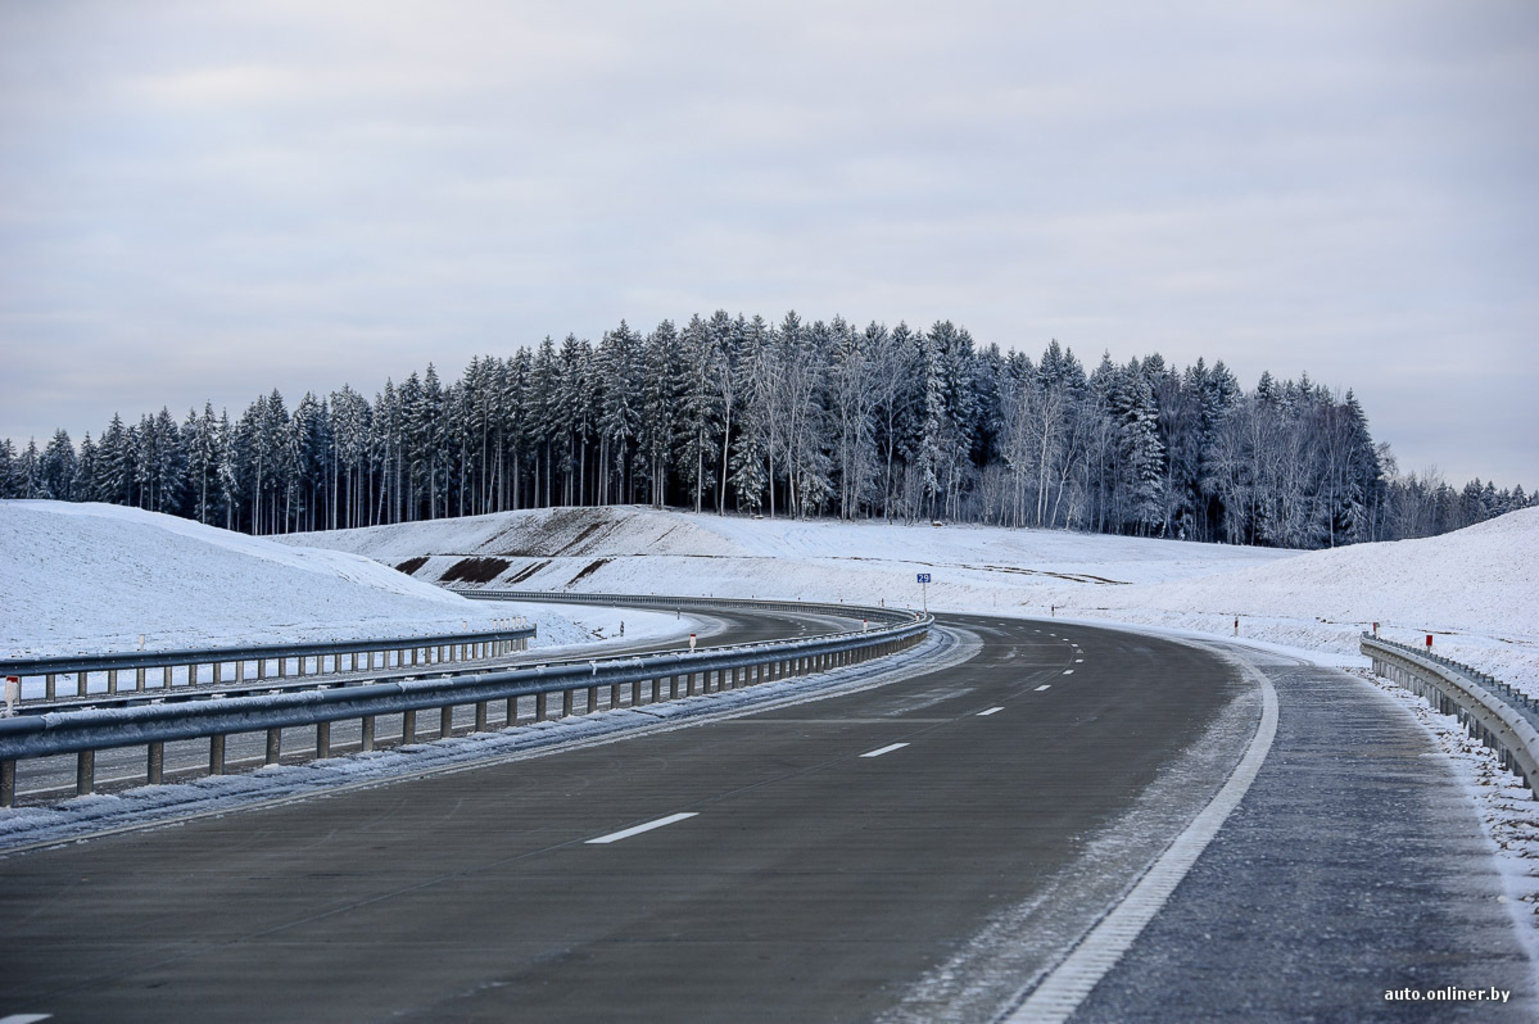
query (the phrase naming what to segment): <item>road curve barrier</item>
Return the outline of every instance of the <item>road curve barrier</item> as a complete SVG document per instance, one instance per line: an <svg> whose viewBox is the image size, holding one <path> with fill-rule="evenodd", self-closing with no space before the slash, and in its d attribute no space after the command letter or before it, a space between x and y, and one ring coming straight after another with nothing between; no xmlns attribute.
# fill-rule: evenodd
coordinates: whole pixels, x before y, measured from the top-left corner
<svg viewBox="0 0 1539 1024"><path fill-rule="evenodd" d="M1439 713L1455 715L1472 736L1497 752L1501 765L1520 777L1533 795L1539 774L1539 702L1490 676L1450 659L1364 633L1361 638L1360 651L1371 659L1375 674L1389 679L1427 699Z"/></svg>
<svg viewBox="0 0 1539 1024"><path fill-rule="evenodd" d="M466 598L511 602L580 604L610 607L621 606L667 610L697 610L705 612L724 609L825 613L850 618L859 616L868 621L895 623L907 623L923 617L919 612L906 608L837 604L776 599L585 593L546 593L500 589L450 586L446 588Z"/></svg>
<svg viewBox="0 0 1539 1024"><path fill-rule="evenodd" d="M141 746L147 748L145 783L164 782L166 742L205 738L209 745L208 774L224 774L227 736L266 732L266 764L279 763L283 729L313 729L315 758L332 757L331 723L356 719L362 724L357 750L376 750L375 720L382 715L401 716L400 745L418 742L416 714L439 709L437 739L452 736L454 708L474 705L474 733L515 727L519 722L518 698L533 696L533 722L555 717L549 698L561 695L560 718L723 691L832 669L898 653L923 641L934 618L903 610L789 602L777 605L801 611L877 620L879 626L808 638L610 659L521 666L476 672L442 663L426 666L419 677L327 688L171 702L150 692L127 706L73 710L0 719L0 807L14 804L17 760L75 753L77 796L94 791L94 755L99 750ZM490 707L504 702L500 725L490 725ZM684 606L701 609L724 602L686 600Z"/></svg>
<svg viewBox="0 0 1539 1024"><path fill-rule="evenodd" d="M260 684L267 681L325 675L330 658L332 675L500 658L526 649L537 630L521 617L500 628L453 633L278 645L257 645L183 650L143 651L0 660L0 676L43 681L43 697L19 700L21 708L64 701L100 701L118 694L164 694L198 687L206 666L212 688ZM59 693L60 676L74 676L73 695ZM92 674L106 678L100 689L92 690ZM133 672L132 685L119 674Z"/></svg>

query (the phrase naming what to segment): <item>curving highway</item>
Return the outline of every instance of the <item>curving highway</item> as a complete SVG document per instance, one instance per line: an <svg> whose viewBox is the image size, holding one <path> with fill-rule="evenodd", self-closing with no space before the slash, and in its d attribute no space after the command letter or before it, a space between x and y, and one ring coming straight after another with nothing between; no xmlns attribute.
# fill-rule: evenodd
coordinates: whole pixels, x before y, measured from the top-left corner
<svg viewBox="0 0 1539 1024"><path fill-rule="evenodd" d="M945 615L959 663L925 675L597 745L7 858L0 871L0 1014L52 1014L59 1020L384 1021L907 1021L1000 1019L1070 950L1219 789L1253 736L1262 705L1255 681L1223 655L1167 640L1060 624ZM1227 827L1190 876L1218 890L1195 902L1187 884L1079 1012L1091 1019L1241 1019L1237 1004L1214 1001L1182 1013L1180 979L1160 970L1172 958L1203 962L1201 930L1159 931L1166 917L1236 927L1266 910L1224 884L1245 869L1244 840L1260 836L1255 821L1236 847ZM1369 976L1334 990L1334 1017L1352 1020L1381 978ZM1273 772L1276 749L1254 788L1265 797L1309 801ZM1300 726L1291 690L1283 688L1282 763ZM1277 972L1253 961L1224 969L1249 974L1258 993ZM1419 891L1426 928L1457 914ZM1309 892L1324 897L1330 878L1313 878ZM1256 1020L1289 1007L1262 1001ZM1514 976L1510 959L1486 983Z"/></svg>

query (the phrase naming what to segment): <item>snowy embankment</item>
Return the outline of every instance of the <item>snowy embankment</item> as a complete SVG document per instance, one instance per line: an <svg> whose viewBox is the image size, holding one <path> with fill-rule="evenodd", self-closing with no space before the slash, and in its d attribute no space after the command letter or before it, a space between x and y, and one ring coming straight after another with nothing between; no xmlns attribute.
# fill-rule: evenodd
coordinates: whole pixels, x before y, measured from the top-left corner
<svg viewBox="0 0 1539 1024"><path fill-rule="evenodd" d="M1142 624L1231 636L1238 616L1240 638L1283 645L1324 663L1361 667L1357 636L1378 621L1386 638L1419 643L1432 632L1436 650L1539 694L1539 509L1525 510L1443 537L1305 553L1198 543L979 527L760 520L623 507L541 510L299 536L290 542L327 546L406 567L420 579L552 591L758 596L918 606L925 598L931 608ZM927 571L933 581L923 596L915 579Z"/></svg>
<svg viewBox="0 0 1539 1024"><path fill-rule="evenodd" d="M0 501L0 658L131 651L139 648L141 634L147 650L420 635L491 627L507 610L468 600L357 555L275 543L168 516L119 506L41 501ZM519 609L537 626L540 645L593 641L593 633L557 610Z"/></svg>

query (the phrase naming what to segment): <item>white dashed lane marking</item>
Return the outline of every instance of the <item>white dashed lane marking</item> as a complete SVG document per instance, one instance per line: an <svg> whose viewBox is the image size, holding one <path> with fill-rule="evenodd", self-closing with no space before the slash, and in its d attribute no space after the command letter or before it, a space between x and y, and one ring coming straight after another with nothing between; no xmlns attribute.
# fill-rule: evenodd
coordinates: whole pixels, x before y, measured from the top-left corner
<svg viewBox="0 0 1539 1024"><path fill-rule="evenodd" d="M996 706L982 711L977 714L978 717L984 717L991 716L1005 709L1001 706Z"/></svg>
<svg viewBox="0 0 1539 1024"><path fill-rule="evenodd" d="M586 840L586 844L595 845L609 844L623 839L669 825L696 816L698 812L681 812L661 818L623 830L592 839ZM0 1024L5 1024L4 1020L0 1020Z"/></svg>
<svg viewBox="0 0 1539 1024"><path fill-rule="evenodd" d="M1049 689L1051 684L1044 684L1036 687L1036 692L1041 692Z"/></svg>
<svg viewBox="0 0 1539 1024"><path fill-rule="evenodd" d="M858 755L862 758L875 758L900 749L909 745L907 742L898 742Z"/></svg>

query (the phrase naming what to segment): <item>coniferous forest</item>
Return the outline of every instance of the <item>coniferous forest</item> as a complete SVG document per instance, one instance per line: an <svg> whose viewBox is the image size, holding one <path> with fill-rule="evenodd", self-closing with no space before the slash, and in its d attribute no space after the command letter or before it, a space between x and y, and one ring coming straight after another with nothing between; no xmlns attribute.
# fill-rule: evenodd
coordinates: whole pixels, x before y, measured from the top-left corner
<svg viewBox="0 0 1539 1024"><path fill-rule="evenodd" d="M779 516L967 522L1302 548L1434 535L1535 503L1535 497L1475 480L1457 490L1431 474L1400 474L1387 444L1375 444L1358 400L1310 381L1263 378L1247 391L1221 361L1178 369L1156 355L1118 365L1106 357L1090 368L1054 340L1038 359L981 345L948 321L922 331L873 323L861 330L840 318L806 324L793 312L777 323L719 312L679 327L666 320L645 336L622 322L595 344L574 337L473 360L458 380L445 383L432 364L367 396L346 386L323 397L307 393L292 405L277 390L257 398L235 418L207 403L178 420L166 408L127 423L116 413L103 431L76 444L62 428L43 448L0 441L0 495L127 504L256 534L356 527L532 508L626 503Z"/></svg>

